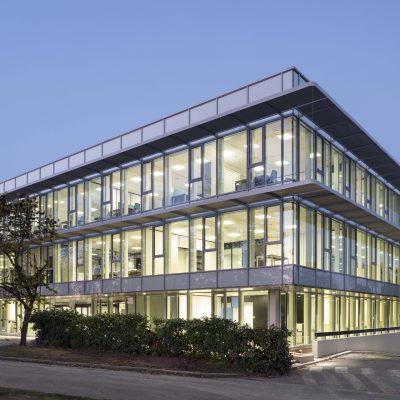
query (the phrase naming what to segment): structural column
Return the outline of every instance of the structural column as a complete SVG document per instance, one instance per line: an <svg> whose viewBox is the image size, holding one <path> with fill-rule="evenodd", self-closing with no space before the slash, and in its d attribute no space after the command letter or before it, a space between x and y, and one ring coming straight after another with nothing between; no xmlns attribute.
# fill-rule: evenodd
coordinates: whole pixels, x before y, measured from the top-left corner
<svg viewBox="0 0 400 400"><path fill-rule="evenodd" d="M280 290L278 289L268 290L268 326L274 325L278 327L280 327Z"/></svg>

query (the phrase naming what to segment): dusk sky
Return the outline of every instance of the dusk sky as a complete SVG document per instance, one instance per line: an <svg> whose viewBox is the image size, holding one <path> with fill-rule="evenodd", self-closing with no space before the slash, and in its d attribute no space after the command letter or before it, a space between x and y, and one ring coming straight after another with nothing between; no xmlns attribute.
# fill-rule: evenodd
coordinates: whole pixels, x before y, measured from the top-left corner
<svg viewBox="0 0 400 400"><path fill-rule="evenodd" d="M2 141L0 147L0 180L5 180L101 141L293 65L299 68L309 79L317 82L387 150L400 161L399 130L396 118L399 107L400 79L400 0L368 1L238 1L234 0L194 1L159 1L43 0L29 1L1 0L0 5L0 130Z"/></svg>

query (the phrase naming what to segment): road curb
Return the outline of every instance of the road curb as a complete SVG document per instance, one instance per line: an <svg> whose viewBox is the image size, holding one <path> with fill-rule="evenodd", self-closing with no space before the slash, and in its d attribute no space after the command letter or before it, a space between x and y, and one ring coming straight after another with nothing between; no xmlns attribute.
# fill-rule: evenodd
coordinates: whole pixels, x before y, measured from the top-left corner
<svg viewBox="0 0 400 400"><path fill-rule="evenodd" d="M354 352L352 351L345 351L343 352L342 352L334 354L321 358L305 363L302 364L292 365L292 370L299 369L315 364L326 361L345 355L352 353Z"/></svg>
<svg viewBox="0 0 400 400"><path fill-rule="evenodd" d="M92 364L75 362L59 361L44 359L40 359L20 357L14 357L0 356L0 361L7 361L22 362L42 364L84 368L95 369L105 369L119 371L127 371L145 373L159 375L169 375L193 377L206 378L228 378L246 376L245 374L233 373L214 373L191 371L170 370L168 369L146 367L132 366L116 366L108 364Z"/></svg>

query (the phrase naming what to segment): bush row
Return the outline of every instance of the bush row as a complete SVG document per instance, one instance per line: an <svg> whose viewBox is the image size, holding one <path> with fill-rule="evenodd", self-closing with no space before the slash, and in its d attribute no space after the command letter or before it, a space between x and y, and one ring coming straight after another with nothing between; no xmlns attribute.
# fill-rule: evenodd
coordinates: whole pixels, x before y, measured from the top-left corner
<svg viewBox="0 0 400 400"><path fill-rule="evenodd" d="M285 329L276 327L253 329L247 326L242 326L230 320L217 318L207 318L187 320L179 319L155 319L151 329L148 320L145 316L137 314L122 315L118 314L105 314L87 317L79 315L75 311L53 310L35 312L31 318L36 335L37 343L41 345L114 351L141 354L155 354L165 356L184 356L197 359L217 360L239 365L252 372L263 373L285 373L289 371L291 364L291 358L289 353L288 338L289 332Z"/></svg>

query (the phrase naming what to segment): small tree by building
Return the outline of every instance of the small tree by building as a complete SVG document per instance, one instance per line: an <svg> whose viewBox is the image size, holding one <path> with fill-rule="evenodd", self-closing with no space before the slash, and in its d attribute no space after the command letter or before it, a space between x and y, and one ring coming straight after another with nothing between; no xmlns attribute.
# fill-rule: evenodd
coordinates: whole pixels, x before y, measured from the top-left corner
<svg viewBox="0 0 400 400"><path fill-rule="evenodd" d="M12 199L7 199L5 195L0 195L0 254L4 255L6 261L0 279L0 297L20 303L24 311L22 320L20 346L25 346L29 321L35 305L40 302L41 296L40 288L45 287L51 290L47 277L47 271L51 260L40 260L33 247L53 240L56 234L56 221L40 213L38 197L25 196Z"/></svg>

